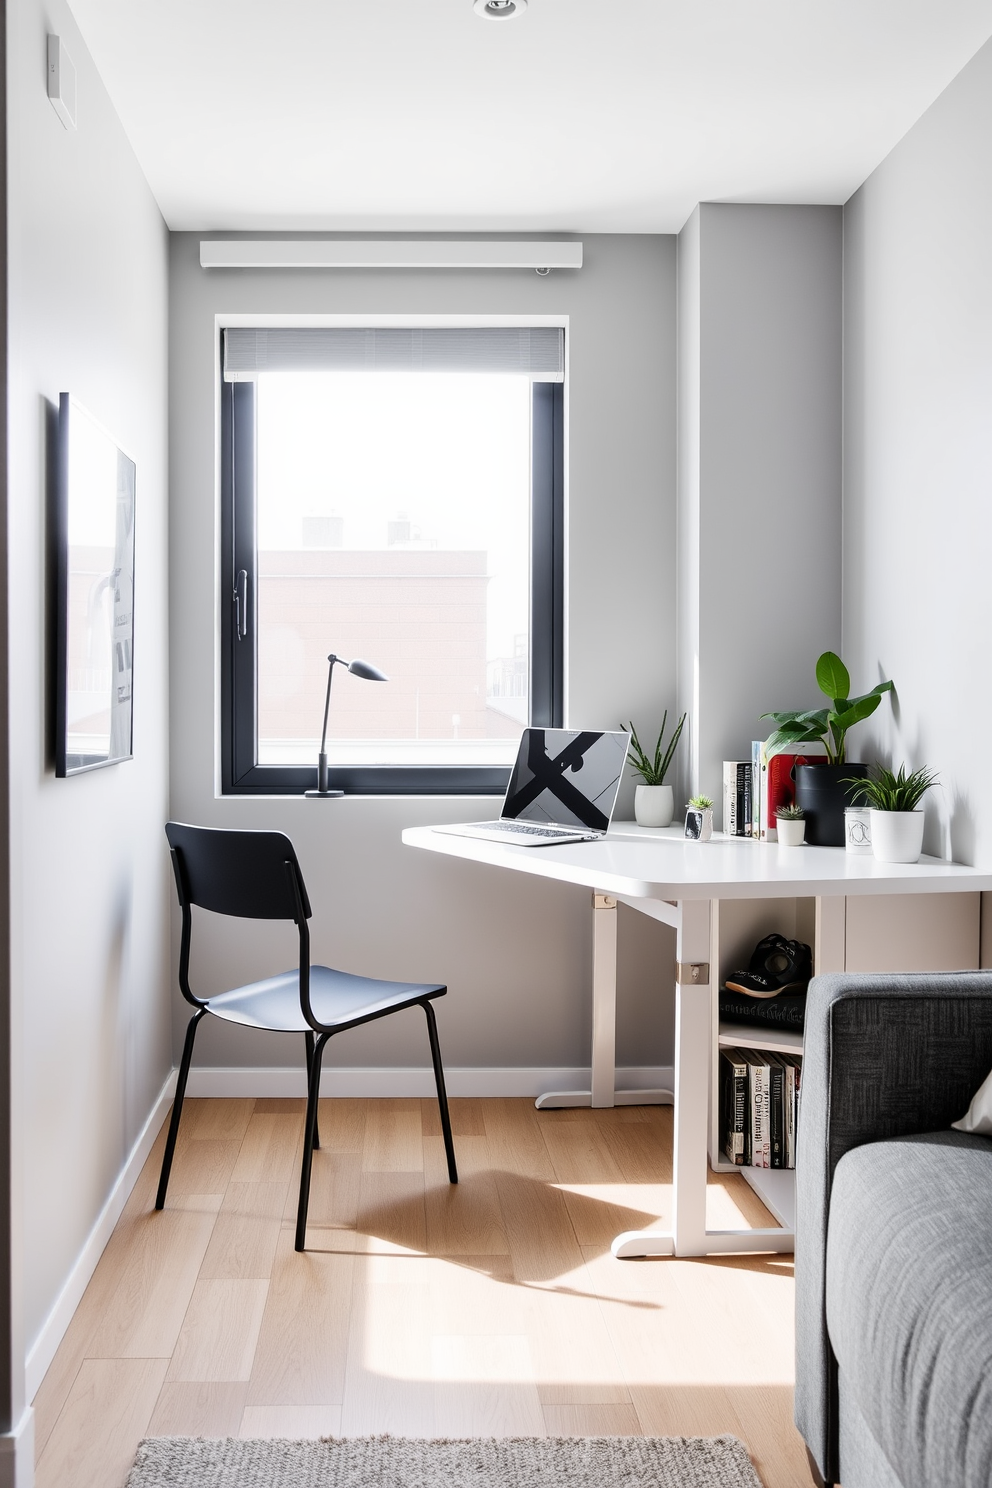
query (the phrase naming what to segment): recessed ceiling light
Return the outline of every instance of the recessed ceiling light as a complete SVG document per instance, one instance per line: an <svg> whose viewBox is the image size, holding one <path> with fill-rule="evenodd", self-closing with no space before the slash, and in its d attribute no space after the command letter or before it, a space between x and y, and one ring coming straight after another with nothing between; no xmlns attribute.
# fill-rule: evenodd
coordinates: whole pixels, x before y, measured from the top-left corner
<svg viewBox="0 0 992 1488"><path fill-rule="evenodd" d="M527 8L528 0L474 0L474 8L477 14L490 19L510 18L523 13Z"/></svg>

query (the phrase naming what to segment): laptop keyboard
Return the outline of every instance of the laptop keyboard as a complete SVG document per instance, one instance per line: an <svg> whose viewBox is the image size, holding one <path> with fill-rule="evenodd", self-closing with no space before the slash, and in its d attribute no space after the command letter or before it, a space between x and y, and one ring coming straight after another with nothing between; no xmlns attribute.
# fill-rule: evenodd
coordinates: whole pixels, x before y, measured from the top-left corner
<svg viewBox="0 0 992 1488"><path fill-rule="evenodd" d="M565 835L573 835L582 828L571 828L535 825L517 821L497 821L486 825L492 830L518 833L535 837L556 838Z"/></svg>

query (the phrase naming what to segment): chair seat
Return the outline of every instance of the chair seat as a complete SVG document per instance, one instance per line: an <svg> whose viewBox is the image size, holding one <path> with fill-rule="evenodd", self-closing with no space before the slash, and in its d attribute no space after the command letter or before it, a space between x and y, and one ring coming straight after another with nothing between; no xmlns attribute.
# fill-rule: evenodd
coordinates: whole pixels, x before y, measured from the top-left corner
<svg viewBox="0 0 992 1488"><path fill-rule="evenodd" d="M310 994L312 1010L323 1029L342 1028L357 1019L364 1019L444 994L444 985L400 983L351 974L320 965L310 965ZM231 1022L268 1031L307 1032L312 1031L301 1010L298 968L270 978L227 991L209 999L206 1005L210 1013Z"/></svg>

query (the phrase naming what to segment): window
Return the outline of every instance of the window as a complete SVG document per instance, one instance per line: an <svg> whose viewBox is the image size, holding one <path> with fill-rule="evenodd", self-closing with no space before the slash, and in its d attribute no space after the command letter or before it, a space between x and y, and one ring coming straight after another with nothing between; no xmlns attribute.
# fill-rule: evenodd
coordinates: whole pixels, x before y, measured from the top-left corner
<svg viewBox="0 0 992 1488"><path fill-rule="evenodd" d="M502 792L524 724L562 724L563 518L563 331L557 327L481 328L227 329L223 339L222 492L223 788L233 792L298 792L315 784L329 653L367 660L388 674L384 686L335 669L327 738L331 784L356 793Z"/></svg>

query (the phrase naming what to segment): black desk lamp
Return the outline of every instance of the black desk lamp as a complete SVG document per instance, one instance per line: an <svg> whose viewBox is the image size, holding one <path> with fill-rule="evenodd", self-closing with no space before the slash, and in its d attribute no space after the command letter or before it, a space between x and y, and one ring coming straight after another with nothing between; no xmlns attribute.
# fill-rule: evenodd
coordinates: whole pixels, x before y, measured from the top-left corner
<svg viewBox="0 0 992 1488"><path fill-rule="evenodd" d="M357 658L348 663L333 652L327 657L329 665L322 732L318 760L318 782L316 790L309 790L304 793L309 797L336 797L344 795L342 789L328 789L328 767L326 749L326 738L334 664L339 663L346 666L349 672L364 679L378 681L387 681L388 677L378 669L367 662Z"/></svg>

